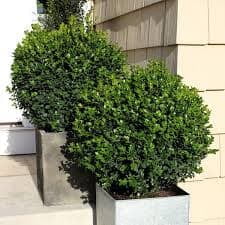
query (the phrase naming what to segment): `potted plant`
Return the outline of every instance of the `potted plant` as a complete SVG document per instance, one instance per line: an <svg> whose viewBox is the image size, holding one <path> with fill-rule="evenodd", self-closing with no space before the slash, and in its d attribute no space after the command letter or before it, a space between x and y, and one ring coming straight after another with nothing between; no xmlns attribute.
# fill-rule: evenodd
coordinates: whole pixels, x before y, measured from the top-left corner
<svg viewBox="0 0 225 225"><path fill-rule="evenodd" d="M111 71L120 71L125 63L125 58L120 49L107 40L105 34L95 31L90 23L84 24L73 17L68 25L62 24L58 30L49 31L38 25L34 25L32 30L28 32L22 42L17 47L14 53L14 62L12 66L12 85L10 89L14 101L19 108L23 110L24 114L37 129L37 154L38 184L41 194L46 205L63 204L70 204L76 202L81 201L82 191L92 190L94 183L92 178L86 174L82 174L78 168L68 168L68 165L62 164L64 160L64 156L61 152L63 146L66 142L67 134L71 127L71 123L76 117L73 108L80 103L79 98L80 91L89 83L95 83L101 70ZM65 174L64 170L74 174L74 179Z"/></svg>
<svg viewBox="0 0 225 225"><path fill-rule="evenodd" d="M121 76L102 71L102 80L94 87L90 85L87 89L82 91L83 104L76 106L76 117L73 124L74 141L68 146L68 150L73 156L73 160L88 171L96 175L97 187L96 200L97 220L97 225L147 225L151 224L158 225L188 225L189 195L176 185L202 171L200 163L209 153L215 153L209 147L214 138L210 135L209 111L195 88L191 88L182 83L182 77L170 73L162 63L157 61L151 61L146 68L134 67L126 69Z"/></svg>

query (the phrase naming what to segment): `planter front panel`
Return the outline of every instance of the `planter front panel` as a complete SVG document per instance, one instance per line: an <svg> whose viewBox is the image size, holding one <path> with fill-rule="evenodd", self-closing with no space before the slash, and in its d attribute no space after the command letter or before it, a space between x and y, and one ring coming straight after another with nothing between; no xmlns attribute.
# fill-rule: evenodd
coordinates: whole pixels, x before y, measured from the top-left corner
<svg viewBox="0 0 225 225"><path fill-rule="evenodd" d="M188 197L184 196L177 197L172 197L164 198L150 199L136 200L120 201L116 202L116 221L115 225L188 225Z"/></svg>
<svg viewBox="0 0 225 225"><path fill-rule="evenodd" d="M97 186L96 198L97 210L97 225L188 225L189 221L189 195L185 195L169 197L155 198L142 199L134 200L115 200L103 190Z"/></svg>

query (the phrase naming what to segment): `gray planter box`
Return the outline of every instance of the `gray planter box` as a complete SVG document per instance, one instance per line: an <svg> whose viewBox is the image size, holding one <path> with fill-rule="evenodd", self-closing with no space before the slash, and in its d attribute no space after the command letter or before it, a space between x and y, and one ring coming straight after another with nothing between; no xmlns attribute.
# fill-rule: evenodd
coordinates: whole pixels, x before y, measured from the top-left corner
<svg viewBox="0 0 225 225"><path fill-rule="evenodd" d="M131 200L116 200L101 188L98 185L96 188L96 205L97 221L97 225L188 225L189 221L189 195L185 192L179 189L183 194L178 196L165 197L155 198L139 199Z"/></svg>
<svg viewBox="0 0 225 225"><path fill-rule="evenodd" d="M37 178L38 188L41 196L45 205L53 205L76 204L76 203L81 204L93 199L94 199L95 195L95 183L94 178L90 175L79 169L74 165L70 165L67 167L63 164L66 160L62 152L62 147L66 142L66 133L63 132L59 133L47 133L44 131L36 130L37 156Z"/></svg>

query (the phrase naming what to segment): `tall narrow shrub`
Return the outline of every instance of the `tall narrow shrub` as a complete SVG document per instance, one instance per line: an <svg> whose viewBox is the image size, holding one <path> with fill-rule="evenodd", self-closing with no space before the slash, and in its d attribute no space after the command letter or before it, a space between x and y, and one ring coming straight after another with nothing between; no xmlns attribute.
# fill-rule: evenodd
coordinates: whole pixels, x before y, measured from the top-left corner
<svg viewBox="0 0 225 225"><path fill-rule="evenodd" d="M83 7L87 0L47 0L46 7L46 13L45 17L41 18L41 21L46 29L50 29L50 30L54 29L58 29L59 27L62 23L67 24L68 24L69 20L71 16L75 16L80 19L82 19L84 14Z"/></svg>

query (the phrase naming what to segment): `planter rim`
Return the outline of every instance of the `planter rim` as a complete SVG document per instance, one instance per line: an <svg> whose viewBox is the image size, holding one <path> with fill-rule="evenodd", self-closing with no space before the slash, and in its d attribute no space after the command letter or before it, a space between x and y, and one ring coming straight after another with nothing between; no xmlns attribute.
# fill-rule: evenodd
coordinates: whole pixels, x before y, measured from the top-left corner
<svg viewBox="0 0 225 225"><path fill-rule="evenodd" d="M66 131L54 132L46 132L45 130L39 129L37 127L37 131L43 135L57 134L67 134L67 132Z"/></svg>
<svg viewBox="0 0 225 225"><path fill-rule="evenodd" d="M117 200L114 198L106 191L98 184L96 184L96 189L102 191L107 197L116 202L123 202L127 201L132 202L144 200L161 200L171 198L169 199L176 198L181 198L186 196L188 197L191 195L176 185L175 187L180 191L181 191L182 194L174 196L162 197L147 198L133 199Z"/></svg>

